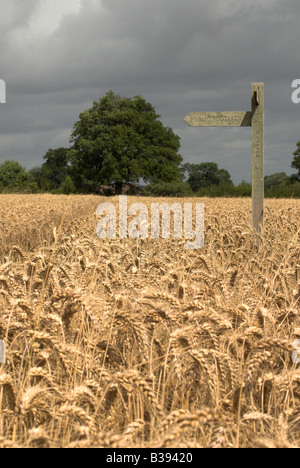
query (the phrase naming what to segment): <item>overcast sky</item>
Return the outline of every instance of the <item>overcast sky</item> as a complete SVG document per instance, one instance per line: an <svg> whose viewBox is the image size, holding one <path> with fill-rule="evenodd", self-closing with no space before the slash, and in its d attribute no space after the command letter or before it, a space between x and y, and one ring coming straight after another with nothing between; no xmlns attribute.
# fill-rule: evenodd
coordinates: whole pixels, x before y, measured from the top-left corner
<svg viewBox="0 0 300 468"><path fill-rule="evenodd" d="M0 79L5 80L7 89L6 104L0 104L0 163L7 159L15 159L28 169L43 163L43 157L49 148L68 146L72 127L82 111L89 108L111 89L122 96L131 97L139 94L154 106L164 125L169 126L181 137L181 154L186 162L196 163L214 161L230 172L235 183L251 179L251 128L190 128L182 121L190 111L204 111L251 110L251 82L262 80L265 84L265 174L284 171L291 175L292 155L300 138L300 104L296 105L291 100L293 80L300 79L300 0L21 0L0 0L1 14L0 20L1 42Z"/></svg>

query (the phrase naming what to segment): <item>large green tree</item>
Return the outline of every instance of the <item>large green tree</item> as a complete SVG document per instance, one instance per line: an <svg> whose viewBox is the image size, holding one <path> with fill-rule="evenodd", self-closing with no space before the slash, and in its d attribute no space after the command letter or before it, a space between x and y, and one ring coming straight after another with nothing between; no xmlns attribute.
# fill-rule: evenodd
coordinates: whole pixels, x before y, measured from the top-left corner
<svg viewBox="0 0 300 468"><path fill-rule="evenodd" d="M121 193L123 183L135 183L142 179L146 182L156 183L160 181L169 182L180 179L179 166L183 158L178 154L180 146L180 139L171 128L164 126L159 120L160 116L156 112L154 107L139 96L132 98L123 98L111 91L98 101L94 102L92 107L80 114L80 120L75 123L70 141L73 145L70 154L72 165L72 179L78 189L96 190L100 184L116 184L116 192Z"/></svg>
<svg viewBox="0 0 300 468"><path fill-rule="evenodd" d="M292 176L292 180L296 181L300 181L300 140L297 144L297 150L293 153L294 157L294 158L292 162L291 167L297 170L298 172L298 173Z"/></svg>
<svg viewBox="0 0 300 468"><path fill-rule="evenodd" d="M196 192L201 188L206 187L213 185L217 185L221 184L226 183L232 184L231 176L227 170L223 169L219 169L218 164L211 162L205 162L207 163L195 164L187 164L183 165L181 169L183 176L187 181L190 185L193 191Z"/></svg>

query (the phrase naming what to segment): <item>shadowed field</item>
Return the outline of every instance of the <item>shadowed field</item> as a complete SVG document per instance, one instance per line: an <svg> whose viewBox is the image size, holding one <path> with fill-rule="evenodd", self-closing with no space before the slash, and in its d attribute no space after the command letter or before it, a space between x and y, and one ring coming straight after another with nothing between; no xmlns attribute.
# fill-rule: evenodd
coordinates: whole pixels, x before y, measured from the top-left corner
<svg viewBox="0 0 300 468"><path fill-rule="evenodd" d="M200 202L205 204L205 246L198 250L187 250L183 239L99 239L96 234L96 208L100 203L119 200L90 196L0 195L0 337L7 345L7 362L0 365L0 447L300 447L300 369L292 361L293 341L300 338L299 306L300 302L300 200L266 200L264 233L260 236L251 230L251 199L151 199L128 197L128 203L175 202Z"/></svg>

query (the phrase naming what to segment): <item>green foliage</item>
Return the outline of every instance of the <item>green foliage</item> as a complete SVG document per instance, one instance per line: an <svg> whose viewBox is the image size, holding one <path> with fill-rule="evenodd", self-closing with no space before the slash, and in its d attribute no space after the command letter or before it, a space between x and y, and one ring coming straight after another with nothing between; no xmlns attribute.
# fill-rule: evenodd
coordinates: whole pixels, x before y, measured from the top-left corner
<svg viewBox="0 0 300 468"><path fill-rule="evenodd" d="M265 194L266 198L300 198L300 182L295 182L297 183L292 183L288 185L284 185L284 184L278 187L274 187L271 189Z"/></svg>
<svg viewBox="0 0 300 468"><path fill-rule="evenodd" d="M81 113L79 121L75 123L70 141L73 145L70 154L73 167L71 173L76 189L86 189L89 181L88 189L95 189L100 184L116 184L117 193L121 193L123 183L137 183L140 179L154 183L161 181L169 182L180 179L179 168L182 158L178 153L180 146L180 138L174 134L171 128L163 126L153 106L145 101L140 95L133 98L122 98L110 91L106 96L94 102L93 107Z"/></svg>
<svg viewBox="0 0 300 468"><path fill-rule="evenodd" d="M62 186L62 193L67 195L71 194L75 192L75 187L73 183L71 178L68 176L67 176Z"/></svg>
<svg viewBox="0 0 300 468"><path fill-rule="evenodd" d="M266 193L270 190L274 188L276 188L282 185L285 185L290 183L290 179L285 172L281 172L279 173L275 173L264 178L265 192Z"/></svg>
<svg viewBox="0 0 300 468"><path fill-rule="evenodd" d="M36 166L28 171L29 177L32 182L37 184L39 190L43 188L42 173L42 168Z"/></svg>
<svg viewBox="0 0 300 468"><path fill-rule="evenodd" d="M69 149L61 147L57 149L49 149L44 158L45 161L39 171L37 167L32 174L38 178L35 180L40 186L40 188L44 188L52 190L59 187L65 180L69 173Z"/></svg>
<svg viewBox="0 0 300 468"><path fill-rule="evenodd" d="M297 150L293 153L294 157L293 161L292 162L291 167L297 170L298 172L297 174L293 175L293 178L291 178L295 181L299 181L300 183L300 140L297 144Z"/></svg>
<svg viewBox="0 0 300 468"><path fill-rule="evenodd" d="M28 171L29 177L31 181L37 185L39 193L40 192L50 192L51 188L51 184L46 175L43 174L43 170L42 167L34 167Z"/></svg>
<svg viewBox="0 0 300 468"><path fill-rule="evenodd" d="M186 164L182 166L181 171L183 176L187 181L194 192L196 192L204 187L208 187L213 185L226 184L232 184L231 178L229 172L224 169L219 169L218 164L210 162L198 164Z"/></svg>
<svg viewBox="0 0 300 468"><path fill-rule="evenodd" d="M31 182L29 185L30 192L33 194L35 194L39 192L39 188L37 183L35 182Z"/></svg>
<svg viewBox="0 0 300 468"><path fill-rule="evenodd" d="M2 187L2 191L6 189L10 190L17 189L16 188L24 186L28 180L28 175L25 169L21 166L19 162L11 160L5 160L0 166L0 186Z"/></svg>
<svg viewBox="0 0 300 468"><path fill-rule="evenodd" d="M252 195L252 184L245 181L241 181L243 182L241 183L235 187L235 196L240 197L251 197Z"/></svg>
<svg viewBox="0 0 300 468"><path fill-rule="evenodd" d="M70 170L69 161L69 149L61 147L57 149L49 149L43 157L45 161L41 167L36 167L32 168L29 172L30 179L37 184L39 191L44 191L49 192L54 190L60 187L68 175Z"/></svg>
<svg viewBox="0 0 300 468"><path fill-rule="evenodd" d="M200 188L196 193L196 196L201 197L251 197L252 189L251 184L244 182L236 186L229 182L224 182L226 183L221 183L217 185L212 185Z"/></svg>
<svg viewBox="0 0 300 468"><path fill-rule="evenodd" d="M161 197L159 196L180 197L188 197L194 195L189 184L184 182L179 181L171 182L162 182L161 182L148 185L144 191L144 196L154 196Z"/></svg>

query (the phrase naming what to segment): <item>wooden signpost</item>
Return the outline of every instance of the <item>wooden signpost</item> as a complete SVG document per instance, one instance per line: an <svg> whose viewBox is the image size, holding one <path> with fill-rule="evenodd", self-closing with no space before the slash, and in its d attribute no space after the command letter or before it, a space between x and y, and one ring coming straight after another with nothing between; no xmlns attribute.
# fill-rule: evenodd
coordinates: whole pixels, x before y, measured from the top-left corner
<svg viewBox="0 0 300 468"><path fill-rule="evenodd" d="M253 226L259 233L263 225L264 203L264 83L252 83L251 98L252 96L252 110L249 112L193 112L186 116L184 120L190 127L229 127L252 126L252 218Z"/></svg>

